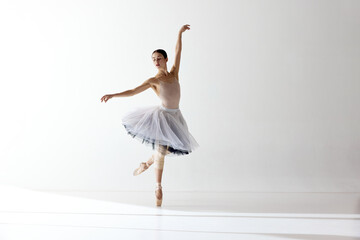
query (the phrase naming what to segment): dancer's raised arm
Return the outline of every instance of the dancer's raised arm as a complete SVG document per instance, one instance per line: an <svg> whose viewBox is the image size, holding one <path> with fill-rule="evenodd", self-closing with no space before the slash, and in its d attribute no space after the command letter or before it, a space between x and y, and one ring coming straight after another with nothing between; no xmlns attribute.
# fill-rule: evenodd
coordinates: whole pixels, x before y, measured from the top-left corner
<svg viewBox="0 0 360 240"><path fill-rule="evenodd" d="M151 86L150 82L154 80L154 78L149 78L143 83L137 87L133 89L124 91L119 93L113 94L104 95L101 99L101 103L103 101L107 102L110 99L114 97L128 97L133 96L137 94L142 92L151 87Z"/></svg>
<svg viewBox="0 0 360 240"><path fill-rule="evenodd" d="M177 75L179 71L179 69L181 56L182 44L182 33L187 30L190 30L190 25L187 24L182 26L178 34L178 39L176 44L175 53L175 57L174 64L172 68L172 72L173 70Z"/></svg>

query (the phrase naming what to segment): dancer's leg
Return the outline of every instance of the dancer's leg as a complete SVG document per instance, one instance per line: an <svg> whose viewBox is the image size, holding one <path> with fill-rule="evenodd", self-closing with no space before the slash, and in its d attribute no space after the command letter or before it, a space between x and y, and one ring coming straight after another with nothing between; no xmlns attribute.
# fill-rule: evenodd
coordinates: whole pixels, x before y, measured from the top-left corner
<svg viewBox="0 0 360 240"><path fill-rule="evenodd" d="M156 154L153 154L148 161L144 162L141 162L139 167L138 168L134 170L133 175L136 176L140 174L146 170L154 163L155 155Z"/></svg>
<svg viewBox="0 0 360 240"><path fill-rule="evenodd" d="M151 166L154 162L155 156L155 152L146 163L147 163L147 166Z"/></svg>
<svg viewBox="0 0 360 240"><path fill-rule="evenodd" d="M164 161L166 154L168 154L167 148L163 147L165 146L160 146L158 150L155 154L154 158L155 168L154 166L155 171L156 187L155 196L156 194L157 202L157 206L161 206L162 198L162 185L161 187L163 169L164 165Z"/></svg>
<svg viewBox="0 0 360 240"><path fill-rule="evenodd" d="M155 179L157 184L160 185L161 185L162 180L162 176L164 164L165 155L164 155L160 152L156 152L155 155L155 159L154 161L155 165L154 170L155 168Z"/></svg>
<svg viewBox="0 0 360 240"><path fill-rule="evenodd" d="M154 163L156 156L157 152L156 152L149 158L150 159L146 162L148 167L152 165ZM169 153L167 149L168 149L168 147L162 146L160 144L159 151L162 155L167 155Z"/></svg>
<svg viewBox="0 0 360 240"><path fill-rule="evenodd" d="M160 145L157 152L156 152L154 156L155 167L155 173L156 183L161 185L162 175L163 171L164 163L165 156L169 153L168 151L168 147L167 147Z"/></svg>

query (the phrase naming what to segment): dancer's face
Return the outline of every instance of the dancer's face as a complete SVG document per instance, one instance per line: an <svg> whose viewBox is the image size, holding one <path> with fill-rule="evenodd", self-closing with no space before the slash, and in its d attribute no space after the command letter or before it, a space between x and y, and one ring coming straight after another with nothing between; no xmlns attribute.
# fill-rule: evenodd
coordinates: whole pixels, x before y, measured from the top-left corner
<svg viewBox="0 0 360 240"><path fill-rule="evenodd" d="M165 69L166 65L166 63L168 60L168 58L164 59L164 56L161 54L157 52L155 52L152 56L152 60L156 68L161 68Z"/></svg>

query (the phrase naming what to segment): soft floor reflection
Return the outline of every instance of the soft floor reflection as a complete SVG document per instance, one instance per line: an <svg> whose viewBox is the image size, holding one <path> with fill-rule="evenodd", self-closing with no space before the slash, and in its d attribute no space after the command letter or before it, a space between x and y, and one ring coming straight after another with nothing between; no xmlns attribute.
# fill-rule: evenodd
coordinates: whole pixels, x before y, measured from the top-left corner
<svg viewBox="0 0 360 240"><path fill-rule="evenodd" d="M257 239L271 240L298 239L330 240L341 239L360 239L359 194L343 193L311 193L270 193L178 192L164 191L163 207L156 208L152 192L46 192L34 191L8 186L0 185L1 194L0 205L0 240L18 239L150 239L238 239L244 239L248 240Z"/></svg>

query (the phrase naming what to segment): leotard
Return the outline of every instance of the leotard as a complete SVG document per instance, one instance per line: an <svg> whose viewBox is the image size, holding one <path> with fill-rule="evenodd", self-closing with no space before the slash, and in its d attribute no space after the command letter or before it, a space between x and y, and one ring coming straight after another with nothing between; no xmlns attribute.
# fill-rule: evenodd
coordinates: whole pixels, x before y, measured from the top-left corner
<svg viewBox="0 0 360 240"><path fill-rule="evenodd" d="M162 105L166 108L173 109L178 109L181 95L180 92L180 85L178 80L175 76L171 79L174 80L171 82L159 81L159 96L162 101Z"/></svg>

